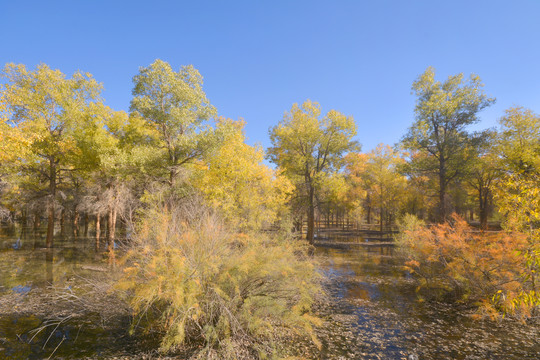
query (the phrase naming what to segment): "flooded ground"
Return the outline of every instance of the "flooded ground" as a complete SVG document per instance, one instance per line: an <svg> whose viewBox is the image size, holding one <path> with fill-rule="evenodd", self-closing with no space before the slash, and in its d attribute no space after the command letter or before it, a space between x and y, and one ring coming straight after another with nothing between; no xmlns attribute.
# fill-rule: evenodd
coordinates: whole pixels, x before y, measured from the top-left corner
<svg viewBox="0 0 540 360"><path fill-rule="evenodd" d="M327 324L318 333L324 347L316 359L408 359L479 359L540 359L540 329L538 325L504 321L500 322L471 320L470 312L447 304L422 302L418 300L413 279L401 269L401 262L386 239L339 237L331 234L322 239L315 253L325 277L326 301L316 309ZM118 304L105 302L113 310L105 318L103 309L87 308L86 312L69 317L71 309L66 309L67 319L51 312L55 305L46 301L39 304L33 309L27 305L29 299L46 296L53 288L63 293L77 293L77 287L88 281L99 281L100 276L106 276L107 267L101 251L96 251L93 238L58 236L53 250L45 250L43 233L23 232L18 229L4 229L0 242L0 359L95 358L132 358L155 349L158 341L150 335L134 337L128 335L129 319ZM61 322L50 319L66 319Z"/></svg>
<svg viewBox="0 0 540 360"><path fill-rule="evenodd" d="M92 305L93 299L76 299L83 289L106 278L108 268L103 246L96 251L94 238L56 235L54 248L49 250L45 249L44 228L35 233L30 229L24 233L19 229L3 229L3 234L0 238L0 359L64 359L130 357L134 354L147 353L149 348L155 349L158 343L152 336L136 337L129 336L130 319L125 309L119 308L118 302L97 301ZM101 293L92 296L108 296L106 289Z"/></svg>
<svg viewBox="0 0 540 360"><path fill-rule="evenodd" d="M332 329L326 336L323 358L384 359L540 359L540 328L537 324L524 324L507 320L498 322L487 320L473 320L470 316L474 310L461 309L449 304L418 301L415 282L402 268L402 263L391 246L370 242L366 244L364 239L356 239L355 245L347 247L340 243L337 248L328 246L317 247L316 255L327 278L325 285L330 297L329 310L320 310L328 315Z"/></svg>

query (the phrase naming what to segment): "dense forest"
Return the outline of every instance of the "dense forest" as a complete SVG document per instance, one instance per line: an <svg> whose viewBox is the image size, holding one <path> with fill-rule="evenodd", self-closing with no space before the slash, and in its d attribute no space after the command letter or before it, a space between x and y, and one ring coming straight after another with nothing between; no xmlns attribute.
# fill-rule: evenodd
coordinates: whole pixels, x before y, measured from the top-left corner
<svg viewBox="0 0 540 360"><path fill-rule="evenodd" d="M158 331L163 352L190 346L203 358L272 357L290 335L305 337L320 346L314 330L322 321L311 312L322 282L310 255L322 229L366 230L393 235L403 260L403 269L413 275L420 289L436 289L440 297L475 305L476 316L529 318L539 315L540 303L540 115L518 105L500 114L499 127L480 131L470 130L480 122L481 111L496 102L486 92L479 76L458 74L437 81L434 68L428 68L411 84L416 100L413 122L398 144L381 144L367 153L356 140L358 120L336 110L323 111L320 104L309 100L291 107L269 132L271 148L247 145L243 121L221 117L203 90L203 76L191 65L174 70L167 62L157 60L134 75L130 113L109 108L100 94L103 86L88 73L80 72L68 76L43 64L34 69L8 63L1 73L0 102L0 216L3 223L19 223L25 228L38 229L46 225L45 246L53 249L58 236L91 238L109 270L114 287L133 312L133 322Z"/></svg>

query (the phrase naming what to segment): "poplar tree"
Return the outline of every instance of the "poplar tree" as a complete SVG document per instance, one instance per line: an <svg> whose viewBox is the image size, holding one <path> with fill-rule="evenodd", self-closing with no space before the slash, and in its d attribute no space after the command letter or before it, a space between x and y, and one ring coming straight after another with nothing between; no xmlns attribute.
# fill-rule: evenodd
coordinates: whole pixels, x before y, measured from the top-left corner
<svg viewBox="0 0 540 360"><path fill-rule="evenodd" d="M56 206L59 185L62 184L68 172L73 171L75 160L83 155L79 137L82 127L90 126L95 119L92 115L92 106L100 102L99 94L102 86L87 73L77 72L69 79L60 70L54 70L43 64L39 65L36 70L29 70L23 65L8 64L0 75L6 82L2 89L0 108L4 108L4 116L9 126L17 129L26 138L27 150L18 157L19 171L38 179L45 179L48 185L43 191L47 198L48 225L46 243L47 247L52 247L53 242Z"/></svg>
<svg viewBox="0 0 540 360"><path fill-rule="evenodd" d="M163 176L172 187L182 166L199 159L213 149L218 142L218 138L212 128L204 123L216 114L216 110L210 103L203 90L203 79L199 72L192 66L184 66L178 71L174 71L168 63L158 59L153 62L150 66L141 68L139 73L133 79L134 86L131 104L131 110L137 113L156 129L159 134L159 142L157 146L162 156L162 161L158 170L164 170Z"/></svg>
<svg viewBox="0 0 540 360"><path fill-rule="evenodd" d="M430 67L412 84L412 90L417 97L415 111L415 121L402 140L402 145L406 149L419 154L408 163L410 173L436 176L438 183L439 221L443 221L447 218L449 206L447 196L449 184L454 180L463 175L466 169L466 163L470 157L469 151L471 147L472 136L467 132L467 127L479 121L478 114L481 110L493 104L495 100L486 96L483 91L483 85L479 77L473 74L466 81L463 73L449 76L445 82L435 81L435 69Z"/></svg>
<svg viewBox="0 0 540 360"><path fill-rule="evenodd" d="M345 115L335 110L330 110L325 116L321 116L321 109L318 103L307 100L302 105L294 104L291 109L275 127L271 128L270 135L272 146L268 151L271 161L278 165L296 186L296 196L300 198L305 202L307 211L307 232L306 239L312 244L314 239L314 223L316 203L316 194L320 187L322 178L341 168L343 164L343 157L347 152L357 150L357 143L351 139L356 135L356 125L353 118Z"/></svg>

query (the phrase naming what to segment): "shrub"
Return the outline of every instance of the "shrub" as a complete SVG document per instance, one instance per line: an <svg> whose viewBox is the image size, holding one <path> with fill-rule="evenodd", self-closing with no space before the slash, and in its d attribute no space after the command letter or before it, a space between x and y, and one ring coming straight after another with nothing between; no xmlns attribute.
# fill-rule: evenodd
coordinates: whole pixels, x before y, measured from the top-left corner
<svg viewBox="0 0 540 360"><path fill-rule="evenodd" d="M161 330L164 335L160 348L165 351L192 346L199 349L197 356L211 358L271 357L276 346L285 334L308 334L316 341L311 327L319 321L309 313L314 294L320 289L313 263L306 253L308 249L304 243L229 232L212 212L194 202L187 205L161 205L148 210L141 223L134 241L134 245L125 258L124 276L119 286L130 291L130 301L136 316L134 323L146 322L147 328Z"/></svg>
<svg viewBox="0 0 540 360"><path fill-rule="evenodd" d="M523 286L520 275L525 267L524 258L518 254L525 249L527 242L524 234L503 232L497 233L488 233L473 231L466 222L454 214L449 222L428 227L412 218L407 219L401 223L401 234L398 240L399 247L406 258L405 268L415 274L420 284L420 288L425 287L442 290L444 295L451 296L454 300L472 302L483 306L479 307L493 314L499 310L508 311L513 305L513 299L522 292Z"/></svg>

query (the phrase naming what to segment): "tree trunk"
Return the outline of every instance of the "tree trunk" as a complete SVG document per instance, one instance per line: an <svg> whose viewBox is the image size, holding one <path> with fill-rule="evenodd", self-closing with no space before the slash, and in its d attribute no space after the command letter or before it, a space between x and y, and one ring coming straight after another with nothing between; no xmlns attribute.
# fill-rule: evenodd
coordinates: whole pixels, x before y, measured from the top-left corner
<svg viewBox="0 0 540 360"><path fill-rule="evenodd" d="M306 240L311 244L315 243L314 242L314 190L312 186L311 188L310 186L308 202L309 201L308 207L307 222L307 231Z"/></svg>
<svg viewBox="0 0 540 360"><path fill-rule="evenodd" d="M75 207L74 211L73 222L73 227L74 235L77 236L78 236L79 232L79 221L80 215L76 207Z"/></svg>
<svg viewBox="0 0 540 360"><path fill-rule="evenodd" d="M114 250L115 233L116 221L116 210L112 209L110 209L108 213L108 224L107 239L109 258L109 262L110 264L114 264L115 255Z"/></svg>
<svg viewBox="0 0 540 360"><path fill-rule="evenodd" d="M40 221L40 214L37 212L35 212L34 215L34 220L33 227L34 225L34 230L38 230L41 224Z"/></svg>
<svg viewBox="0 0 540 360"><path fill-rule="evenodd" d="M483 230L487 230L488 212L488 192L490 191L481 188L480 190L479 188L479 202L480 228Z"/></svg>
<svg viewBox="0 0 540 360"><path fill-rule="evenodd" d="M439 173L439 222L445 222L447 217L446 210L446 171L445 162L442 160L440 160Z"/></svg>
<svg viewBox="0 0 540 360"><path fill-rule="evenodd" d="M383 232L384 213L384 212L383 208L380 208L380 223L379 225L381 235Z"/></svg>
<svg viewBox="0 0 540 360"><path fill-rule="evenodd" d="M89 218L88 213L85 213L84 218L84 236L87 237L88 235L88 231L89 225L88 227Z"/></svg>
<svg viewBox="0 0 540 360"><path fill-rule="evenodd" d="M23 228L26 228L27 226L27 212L26 210L22 210L21 213L21 224Z"/></svg>
<svg viewBox="0 0 540 360"><path fill-rule="evenodd" d="M96 230L95 245L96 251L99 251L100 245L101 227L101 215L102 214L98 213L96 215Z"/></svg>
<svg viewBox="0 0 540 360"><path fill-rule="evenodd" d="M326 227L327 229L330 228L330 211L328 207L326 214Z"/></svg>
<svg viewBox="0 0 540 360"><path fill-rule="evenodd" d="M54 159L50 159L50 163L49 186L49 193L48 216L47 232L46 243L46 248L52 248L53 244L54 229L55 221L55 208L56 186L56 164Z"/></svg>
<svg viewBox="0 0 540 360"><path fill-rule="evenodd" d="M61 235L64 236L65 234L65 211L64 207L61 211L60 223L61 231Z"/></svg>

